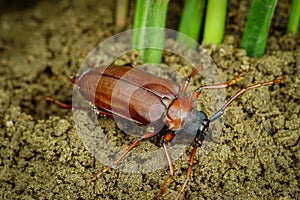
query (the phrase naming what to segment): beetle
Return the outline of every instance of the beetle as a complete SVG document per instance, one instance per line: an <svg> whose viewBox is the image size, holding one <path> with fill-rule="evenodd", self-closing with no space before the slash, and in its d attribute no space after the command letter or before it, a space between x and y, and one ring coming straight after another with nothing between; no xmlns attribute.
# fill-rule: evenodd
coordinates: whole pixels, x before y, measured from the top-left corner
<svg viewBox="0 0 300 200"><path fill-rule="evenodd" d="M115 116L129 120L142 125L155 125L159 123L164 123L164 132L162 145L168 162L169 171L169 175L160 189L156 197L159 198L165 194L174 174L174 167L166 145L183 129L187 127L195 132L187 134L193 134L193 149L189 160L185 179L177 198L183 193L190 177L195 155L198 147L201 147L207 134L210 130L209 125L223 115L227 107L239 97L246 92L253 89L278 83L284 80L286 76L273 80L252 85L241 90L232 97L215 113L209 118L204 111L196 110L197 100L202 91L206 89L217 89L226 88L238 81L242 78L243 74L239 75L224 83L211 85L206 85L198 87L190 96L185 96L186 90L192 77L201 70L202 66L197 67L190 75L186 77L184 85L181 87L175 82L162 78L156 76L132 66L125 65L119 66L110 65L108 66L98 66L87 70L77 77L73 77L71 81L77 85L81 95L96 108L98 113L111 117ZM132 144L128 148L122 155L111 164L93 175L95 179L120 163L124 157L136 147L139 143L155 136L159 133L155 131L153 132L145 133ZM56 103L61 107L70 109L73 107L50 97L46 100ZM118 87L118 92L114 94L117 104L114 109L112 103L112 97L117 81L123 82ZM130 90L135 92L129 95L126 91ZM129 113L126 106L124 105L129 105ZM152 108L155 104L155 109Z"/></svg>

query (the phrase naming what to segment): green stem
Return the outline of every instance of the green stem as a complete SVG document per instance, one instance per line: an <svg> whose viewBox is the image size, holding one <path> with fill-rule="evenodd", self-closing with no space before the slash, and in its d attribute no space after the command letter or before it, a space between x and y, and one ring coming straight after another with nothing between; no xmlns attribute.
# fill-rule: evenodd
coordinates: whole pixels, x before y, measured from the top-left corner
<svg viewBox="0 0 300 200"><path fill-rule="evenodd" d="M241 47L245 49L250 57L260 57L264 54L265 50L266 42L269 28L273 14L277 1L278 0L253 0L249 13L248 18L243 36L242 41Z"/></svg>
<svg viewBox="0 0 300 200"><path fill-rule="evenodd" d="M133 48L137 49L139 52L141 48L142 50L143 44L143 35L141 30L139 29L146 26L146 21L148 10L148 6L145 5L147 5L149 0L138 0L136 6L134 20L134 27L133 44Z"/></svg>
<svg viewBox="0 0 300 200"><path fill-rule="evenodd" d="M141 0L137 1L135 21L134 22L134 27L135 29L133 41L133 46L140 51L143 50L142 54L142 58L145 63L159 63L161 62L164 37L164 29L150 29L154 31L147 32L149 31L145 32L139 28L151 27L164 28L166 23L166 19L168 4L168 0Z"/></svg>
<svg viewBox="0 0 300 200"><path fill-rule="evenodd" d="M289 17L288 26L287 28L287 32L290 33L294 34L296 37L298 30L300 15L300 0L293 0L292 3L291 9Z"/></svg>
<svg viewBox="0 0 300 200"><path fill-rule="evenodd" d="M128 5L128 0L117 0L116 5L115 23L116 26L124 28L127 22Z"/></svg>
<svg viewBox="0 0 300 200"><path fill-rule="evenodd" d="M179 32L183 33L190 37L194 40L196 41L199 39L199 35L201 30L202 23L204 12L205 4L206 0L185 0L185 2L180 22L179 28ZM186 38L179 34L177 38L177 42L178 41L185 44L191 48L194 49L196 48L196 43L194 42L188 42L192 40L186 40Z"/></svg>
<svg viewBox="0 0 300 200"><path fill-rule="evenodd" d="M226 19L227 4L227 0L208 0L206 15L206 17L204 31L203 41L208 44L210 43L219 44L222 42L224 34Z"/></svg>

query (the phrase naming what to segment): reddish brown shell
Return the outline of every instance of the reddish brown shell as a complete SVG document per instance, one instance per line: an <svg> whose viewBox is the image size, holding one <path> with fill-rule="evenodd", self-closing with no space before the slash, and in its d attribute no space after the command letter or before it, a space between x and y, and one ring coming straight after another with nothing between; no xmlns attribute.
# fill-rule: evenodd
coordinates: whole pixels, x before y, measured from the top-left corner
<svg viewBox="0 0 300 200"><path fill-rule="evenodd" d="M103 110L107 112L112 113L123 118L129 119L138 123L145 124L153 124L161 118L166 108L162 102L162 98L165 97L172 99L180 92L180 86L176 83L169 80L157 77L151 74L133 67L127 66L109 66L107 67L99 67L90 69L81 75L76 81L82 96L100 110Z"/></svg>

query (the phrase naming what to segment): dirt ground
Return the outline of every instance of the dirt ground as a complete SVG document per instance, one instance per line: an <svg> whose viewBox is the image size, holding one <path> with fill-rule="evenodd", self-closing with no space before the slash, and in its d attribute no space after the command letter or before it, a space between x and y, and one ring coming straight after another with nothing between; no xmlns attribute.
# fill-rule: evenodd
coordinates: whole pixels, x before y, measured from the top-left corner
<svg viewBox="0 0 300 200"><path fill-rule="evenodd" d="M45 101L45 96L52 96L71 104L72 86L68 77L75 74L86 55L100 42L124 29L114 27L114 1L25 1L14 1L1 1L0 30L0 75L0 195L0 199L153 199L168 173L168 169L158 170L147 174L129 173L112 170L102 176L96 181L92 181L91 174L104 167L103 163L95 159L86 149L76 132L71 111L61 109ZM300 36L294 37L285 33L289 4L279 1L272 23L267 44L266 55L259 59L247 57L245 51L239 48L249 6L249 1L229 1L229 7L224 44L217 46L204 46L215 61L223 80L228 80L243 70L247 71L245 79L227 90L228 98L244 87L259 82L274 79L287 74L287 79L281 83L249 92L239 99L227 110L220 138L209 154L200 158L196 156L191 179L186 188L183 199L300 199L299 187L300 165L299 133L300 127L299 115L300 111ZM175 161L175 176L164 199L174 199L184 181L190 151L180 159ZM167 27L176 30L182 6L171 1ZM132 5L129 23L132 24L133 4ZM121 139L123 134L119 131L117 136ZM129 25L125 28L129 29L133 26Z"/></svg>

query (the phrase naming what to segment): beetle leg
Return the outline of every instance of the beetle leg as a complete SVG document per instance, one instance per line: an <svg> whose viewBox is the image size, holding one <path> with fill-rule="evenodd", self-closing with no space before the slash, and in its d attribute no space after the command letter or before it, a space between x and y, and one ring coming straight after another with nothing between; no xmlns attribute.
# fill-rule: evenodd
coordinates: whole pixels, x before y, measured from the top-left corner
<svg viewBox="0 0 300 200"><path fill-rule="evenodd" d="M150 132L152 133L147 133L141 137L132 144L131 145L118 159L114 161L111 165L104 168L100 171L97 172L92 175L93 177L93 179L97 179L100 175L108 171L112 168L113 168L119 164L132 150L134 148L142 141L144 141L156 135L158 133L156 132Z"/></svg>
<svg viewBox="0 0 300 200"><path fill-rule="evenodd" d="M96 109L98 108L83 107L75 106L75 107L64 103L59 101L59 100L56 99L51 97L46 97L46 101L52 102L56 104L60 107L66 109L74 109L72 108L79 110L96 110L97 113L110 117L114 116L113 115L113 114L104 110Z"/></svg>
<svg viewBox="0 0 300 200"><path fill-rule="evenodd" d="M178 200L183 192L189 180L191 173L194 160L195 155L198 148L199 147L201 147L203 141L201 139L195 138L196 142L196 144L195 144L192 152L190 158L188 165L186 176L185 180L181 188L181 189L176 198L176 200Z"/></svg>
<svg viewBox="0 0 300 200"><path fill-rule="evenodd" d="M164 184L161 188L156 198L157 199L158 199L165 194L170 183L174 175L174 166L173 166L171 158L167 148L168 141L169 142L174 138L175 134L172 132L167 132L165 136L164 135L163 145L163 149L164 147L165 154L167 158L169 166L169 175L167 179L166 179Z"/></svg>
<svg viewBox="0 0 300 200"><path fill-rule="evenodd" d="M60 107L66 109L72 109L72 106L67 104L63 103L56 99L51 97L46 97L46 101L52 102L56 104Z"/></svg>
<svg viewBox="0 0 300 200"><path fill-rule="evenodd" d="M56 104L60 107L65 109L69 109L86 110L93 110L97 112L99 114L105 115L105 116L109 117L113 117L113 114L107 111L98 109L96 108L84 107L76 106L72 106L59 101L59 100L56 99L51 97L46 97L46 101L52 102Z"/></svg>

